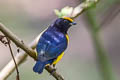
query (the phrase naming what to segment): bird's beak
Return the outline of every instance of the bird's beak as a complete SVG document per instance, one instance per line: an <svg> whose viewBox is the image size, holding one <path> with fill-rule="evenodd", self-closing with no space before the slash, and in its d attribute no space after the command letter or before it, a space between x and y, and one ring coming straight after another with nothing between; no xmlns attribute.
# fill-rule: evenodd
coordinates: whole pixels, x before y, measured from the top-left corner
<svg viewBox="0 0 120 80"><path fill-rule="evenodd" d="M72 22L72 25L76 25L77 23L76 22Z"/></svg>
<svg viewBox="0 0 120 80"><path fill-rule="evenodd" d="M78 23L75 22L73 22L69 24L73 25L76 25Z"/></svg>

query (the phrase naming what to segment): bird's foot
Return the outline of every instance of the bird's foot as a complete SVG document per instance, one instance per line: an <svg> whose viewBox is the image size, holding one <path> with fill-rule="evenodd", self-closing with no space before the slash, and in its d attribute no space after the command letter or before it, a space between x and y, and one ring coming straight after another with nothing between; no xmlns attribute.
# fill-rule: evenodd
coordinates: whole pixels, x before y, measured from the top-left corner
<svg viewBox="0 0 120 80"><path fill-rule="evenodd" d="M54 64L53 67L53 68L50 74L52 75L57 69Z"/></svg>
<svg viewBox="0 0 120 80"><path fill-rule="evenodd" d="M56 68L53 68L50 74L50 75L54 74L55 71L56 73Z"/></svg>
<svg viewBox="0 0 120 80"><path fill-rule="evenodd" d="M53 70L56 71L57 69L55 64L53 64Z"/></svg>

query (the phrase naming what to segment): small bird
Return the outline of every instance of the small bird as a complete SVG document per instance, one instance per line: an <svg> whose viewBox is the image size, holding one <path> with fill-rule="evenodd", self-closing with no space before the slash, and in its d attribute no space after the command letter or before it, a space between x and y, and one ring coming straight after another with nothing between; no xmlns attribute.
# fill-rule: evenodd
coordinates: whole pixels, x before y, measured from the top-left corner
<svg viewBox="0 0 120 80"><path fill-rule="evenodd" d="M42 73L44 68L45 68L45 66L49 65L53 65L54 68L57 62L58 63L60 61L64 54L65 49L66 50L69 40L69 38L67 32L68 30L71 26L76 24L76 23L72 21L74 20L68 17L62 17L64 18L59 18L53 23L49 26L47 30L43 32L39 40L36 48L37 54L38 61L37 59L35 66L33 67L33 71L40 74Z"/></svg>

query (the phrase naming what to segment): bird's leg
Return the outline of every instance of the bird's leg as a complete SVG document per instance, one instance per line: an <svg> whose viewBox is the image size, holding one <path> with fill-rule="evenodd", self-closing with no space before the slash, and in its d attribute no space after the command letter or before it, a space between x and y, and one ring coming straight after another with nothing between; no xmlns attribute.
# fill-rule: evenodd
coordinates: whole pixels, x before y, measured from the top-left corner
<svg viewBox="0 0 120 80"><path fill-rule="evenodd" d="M53 68L50 74L52 75L56 70L57 70L55 66L57 65L55 64L51 65L53 66Z"/></svg>
<svg viewBox="0 0 120 80"><path fill-rule="evenodd" d="M56 71L57 70L56 65L57 64L53 64L53 70Z"/></svg>

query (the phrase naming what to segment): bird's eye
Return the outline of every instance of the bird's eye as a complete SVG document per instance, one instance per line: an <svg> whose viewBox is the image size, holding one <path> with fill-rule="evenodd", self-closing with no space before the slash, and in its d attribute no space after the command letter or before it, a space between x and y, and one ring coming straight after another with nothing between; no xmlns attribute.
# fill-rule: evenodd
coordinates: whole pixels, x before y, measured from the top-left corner
<svg viewBox="0 0 120 80"><path fill-rule="evenodd" d="M64 19L64 23L67 23L69 21L65 20Z"/></svg>

